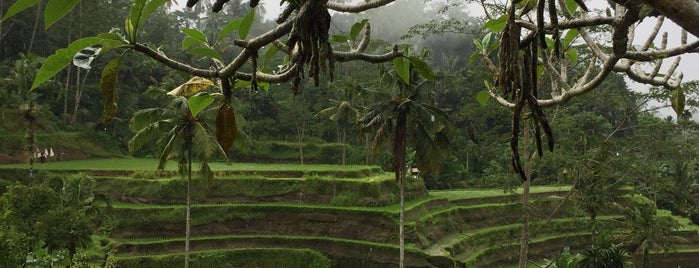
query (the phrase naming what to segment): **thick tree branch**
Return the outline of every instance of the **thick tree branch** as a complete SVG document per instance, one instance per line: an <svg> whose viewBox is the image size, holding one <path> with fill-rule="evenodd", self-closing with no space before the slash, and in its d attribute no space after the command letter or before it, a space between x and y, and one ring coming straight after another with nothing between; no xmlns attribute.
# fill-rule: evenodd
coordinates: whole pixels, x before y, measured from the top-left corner
<svg viewBox="0 0 699 268"><path fill-rule="evenodd" d="M357 4L350 4L334 2L329 2L325 5L328 9L340 12L353 13L357 13L371 9L380 7L386 5L395 1L396 0L370 0L365 2Z"/></svg>
<svg viewBox="0 0 699 268"><path fill-rule="evenodd" d="M624 5L634 4L633 5L645 4L651 7L697 37L699 37L699 12L699 3L695 0L615 0L613 1L619 4Z"/></svg>

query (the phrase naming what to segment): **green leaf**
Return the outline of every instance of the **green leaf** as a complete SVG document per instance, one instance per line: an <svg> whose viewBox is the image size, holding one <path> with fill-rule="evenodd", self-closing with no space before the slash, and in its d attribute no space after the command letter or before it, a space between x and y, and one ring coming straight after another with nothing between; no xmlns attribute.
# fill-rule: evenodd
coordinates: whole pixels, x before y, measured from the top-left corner
<svg viewBox="0 0 699 268"><path fill-rule="evenodd" d="M243 20L242 18L238 18L228 23L219 33L217 39L219 41L223 40L227 35L234 31L240 30L240 26Z"/></svg>
<svg viewBox="0 0 699 268"><path fill-rule="evenodd" d="M480 57L482 55L479 53L476 52L472 53L468 60L469 63L471 63Z"/></svg>
<svg viewBox="0 0 699 268"><path fill-rule="evenodd" d="M274 44L270 44L264 56L263 66L266 66L267 64L278 51L278 49Z"/></svg>
<svg viewBox="0 0 699 268"><path fill-rule="evenodd" d="M368 21L368 19L364 19L360 22L356 23L352 25L349 36L349 40L355 41L357 37Z"/></svg>
<svg viewBox="0 0 699 268"><path fill-rule="evenodd" d="M269 90L270 84L267 82L258 82L258 88L261 87L266 91L264 92L268 92Z"/></svg>
<svg viewBox="0 0 699 268"><path fill-rule="evenodd" d="M141 13L141 23L147 19L153 12L163 5L172 0L150 0L143 9Z"/></svg>
<svg viewBox="0 0 699 268"><path fill-rule="evenodd" d="M240 80L236 80L235 85L234 83L233 88L249 88L251 86L251 82L250 81Z"/></svg>
<svg viewBox="0 0 699 268"><path fill-rule="evenodd" d="M216 121L216 134L217 140L223 149L227 157L229 157L229 152L236 138L237 133L236 118L235 112L229 103L224 102L219 109L217 114Z"/></svg>
<svg viewBox="0 0 699 268"><path fill-rule="evenodd" d="M507 20L510 17L506 14L502 14L499 18L495 19L492 19L485 23L482 28L485 29L489 30L493 32L500 32L505 27Z"/></svg>
<svg viewBox="0 0 699 268"><path fill-rule="evenodd" d="M195 39L191 37L188 36L184 38L181 45L181 48L183 51L193 46L203 44L200 40Z"/></svg>
<svg viewBox="0 0 699 268"><path fill-rule="evenodd" d="M118 94L117 86L118 80L118 73L121 59L121 55L108 63L103 70L101 77L100 84L100 91L103 97L104 102L103 119L105 123L109 122L116 114L118 108L117 104Z"/></svg>
<svg viewBox="0 0 699 268"><path fill-rule="evenodd" d="M577 0L565 0L565 4L567 9L569 12L569 13L574 14L576 10L579 6L576 1Z"/></svg>
<svg viewBox="0 0 699 268"><path fill-rule="evenodd" d="M481 51L482 49L481 53L484 55L488 55L488 51L486 51L490 48L490 44L492 36L492 32L488 32L482 39L481 44L482 44Z"/></svg>
<svg viewBox="0 0 699 268"><path fill-rule="evenodd" d="M36 76L30 90L33 90L48 80L62 70L71 63L74 55L82 49L98 44L102 45L102 52L103 54L112 49L123 44L122 40L117 40L111 39L112 35L106 35L110 39L106 39L98 37L88 37L77 40L73 42L66 48L56 50L53 55L49 56L41 67Z"/></svg>
<svg viewBox="0 0 699 268"><path fill-rule="evenodd" d="M246 16L242 19L238 33L240 39L245 39L247 36L251 28L254 21L254 17L255 9L251 9Z"/></svg>
<svg viewBox="0 0 699 268"><path fill-rule="evenodd" d="M342 43L346 43L349 39L344 35L332 35L331 38L333 42Z"/></svg>
<svg viewBox="0 0 699 268"><path fill-rule="evenodd" d="M578 54L576 49L570 48L572 49L568 49L565 53L565 56L571 63L576 64L578 61Z"/></svg>
<svg viewBox="0 0 699 268"><path fill-rule="evenodd" d="M189 53L195 55L199 55L204 57L217 59L221 61L223 60L222 57L219 52L209 47L197 47L190 50Z"/></svg>
<svg viewBox="0 0 699 268"><path fill-rule="evenodd" d="M146 3L146 0L135 0L135 1L131 7L130 6L129 20L134 29L138 29L141 24L141 16Z"/></svg>
<svg viewBox="0 0 699 268"><path fill-rule="evenodd" d="M409 60L404 57L398 57L393 59L393 63L395 70L398 75L406 84L410 84L410 64Z"/></svg>
<svg viewBox="0 0 699 268"><path fill-rule="evenodd" d="M193 117L195 117L203 110L210 105L214 101L214 97L209 94L205 92L198 94L189 97L188 102L190 111Z"/></svg>
<svg viewBox="0 0 699 268"><path fill-rule="evenodd" d="M34 6L43 0L18 0L8 8L6 14L2 17L2 21L3 21L29 8Z"/></svg>
<svg viewBox="0 0 699 268"><path fill-rule="evenodd" d="M472 41L477 48L478 49L477 52L478 53L482 54L483 50L484 52L485 50L482 44L482 41L474 38Z"/></svg>
<svg viewBox="0 0 699 268"><path fill-rule="evenodd" d="M486 90L482 90L477 93L476 98L477 102L482 106L485 106L490 97L490 95L488 91ZM488 82L486 81L485 83L487 84Z"/></svg>
<svg viewBox="0 0 699 268"><path fill-rule="evenodd" d="M563 47L567 47L570 46L575 39L579 35L579 31L576 29L571 29L567 31L566 32L562 39L562 43Z"/></svg>
<svg viewBox="0 0 699 268"><path fill-rule="evenodd" d="M64 16L78 4L81 0L49 0L44 12L44 18L45 28L48 28L58 20Z"/></svg>
<svg viewBox="0 0 699 268"><path fill-rule="evenodd" d="M413 66L419 74L425 78L426 80L433 81L435 77L433 70L430 67L427 63L420 58L418 57L412 56L408 58Z"/></svg>
<svg viewBox="0 0 699 268"><path fill-rule="evenodd" d="M182 31L183 32L189 37L203 43L208 43L208 41L206 37L203 33L196 29L188 28L183 28Z"/></svg>
<svg viewBox="0 0 699 268"><path fill-rule="evenodd" d="M86 47L88 47L99 43L101 39L94 37L89 37L85 38L79 39L70 44L67 48L59 49L52 55L47 58L37 74L30 90L34 89L43 83L47 81L56 74L65 68L71 62L74 55L79 51Z"/></svg>
<svg viewBox="0 0 699 268"><path fill-rule="evenodd" d="M682 89L683 88L678 87L678 88L672 90L671 100L671 104L673 109L676 113L678 120L680 118L684 111L686 99L685 100L685 95Z"/></svg>

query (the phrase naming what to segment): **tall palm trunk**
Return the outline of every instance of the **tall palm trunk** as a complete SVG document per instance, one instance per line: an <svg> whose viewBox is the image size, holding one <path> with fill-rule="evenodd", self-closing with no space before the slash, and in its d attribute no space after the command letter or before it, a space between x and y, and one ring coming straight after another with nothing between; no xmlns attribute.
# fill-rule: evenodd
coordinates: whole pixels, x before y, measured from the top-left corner
<svg viewBox="0 0 699 268"><path fill-rule="evenodd" d="M186 202L186 219L185 242L185 262L184 267L189 268L190 258L190 246L191 224L191 192L192 170L192 142L191 125L186 130L186 137L185 148L187 151L188 178L187 179Z"/></svg>
<svg viewBox="0 0 699 268"><path fill-rule="evenodd" d="M346 125L343 124L342 133L342 158L341 162L344 167L346 164L346 146L347 148L346 139L346 134L347 132L346 127L347 129Z"/></svg>
<svg viewBox="0 0 699 268"><path fill-rule="evenodd" d="M407 135L407 115L399 110L397 119L394 146L393 150L394 160L394 165L396 176L396 180L399 182L400 194L399 233L399 267L404 268L405 239L404 228L405 215L404 200L405 174L406 167L405 162Z"/></svg>
<svg viewBox="0 0 699 268"><path fill-rule="evenodd" d="M297 125L296 129L298 142L299 150L300 162L302 166L304 163L303 141L305 133L305 119L302 119L302 121L301 126Z"/></svg>

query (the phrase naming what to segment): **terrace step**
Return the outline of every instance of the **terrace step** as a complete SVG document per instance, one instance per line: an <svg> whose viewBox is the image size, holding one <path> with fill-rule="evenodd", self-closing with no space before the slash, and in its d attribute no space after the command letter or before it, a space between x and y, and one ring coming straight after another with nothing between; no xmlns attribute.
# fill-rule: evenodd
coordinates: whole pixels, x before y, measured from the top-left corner
<svg viewBox="0 0 699 268"><path fill-rule="evenodd" d="M396 244L376 243L357 240L323 237L303 236L254 235L230 235L226 236L209 236L193 237L190 241L191 250L198 251L223 248L229 249L242 248L288 248L309 249L321 252L329 257L333 262L333 267L393 267L398 265L398 248ZM184 243L182 238L162 240L123 240L115 248L120 258L173 253L181 253ZM464 267L463 263L446 256L430 256L417 249L409 247L406 250L406 267Z"/></svg>

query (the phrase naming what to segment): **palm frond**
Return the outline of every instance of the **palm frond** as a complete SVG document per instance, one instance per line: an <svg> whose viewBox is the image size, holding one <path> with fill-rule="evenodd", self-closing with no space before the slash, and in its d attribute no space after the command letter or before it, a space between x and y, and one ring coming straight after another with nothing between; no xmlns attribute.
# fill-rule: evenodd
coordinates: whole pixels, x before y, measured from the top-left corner
<svg viewBox="0 0 699 268"><path fill-rule="evenodd" d="M130 153L133 153L137 151L145 145L159 138L162 138L163 133L165 133L172 128L172 123L167 121L156 121L141 127L128 142L129 150Z"/></svg>
<svg viewBox="0 0 699 268"><path fill-rule="evenodd" d="M172 110L163 108L150 108L146 109L140 110L135 113L134 114L129 122L129 129L134 132L137 132L144 128L148 125L154 122L160 121L166 118L171 118L175 116Z"/></svg>
<svg viewBox="0 0 699 268"><path fill-rule="evenodd" d="M182 141L182 127L177 126L171 129L164 137L161 141L161 145L164 142L159 158L159 163L157 169L162 170L164 169L171 154L171 153L176 151L181 153L185 153L181 150L176 149L181 147L181 142L178 143L178 141Z"/></svg>
<svg viewBox="0 0 699 268"><path fill-rule="evenodd" d="M206 126L200 122L195 122L193 125L192 133L192 138L193 144L191 145L193 151L196 147L196 152L197 158L204 160L208 160L210 156L217 152L222 153L220 154L225 155L224 149L220 145L212 134Z"/></svg>

